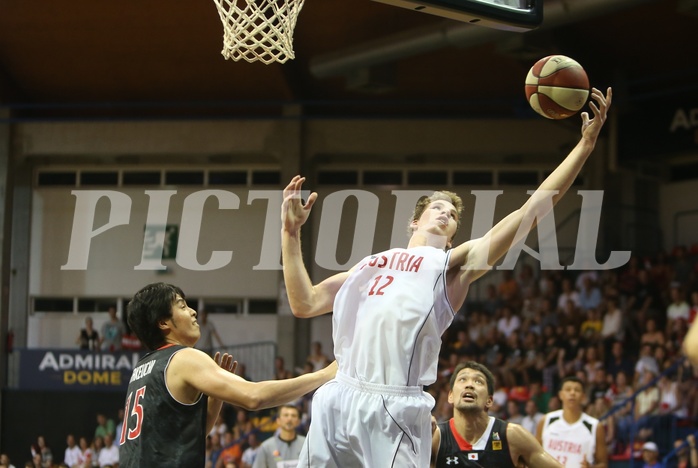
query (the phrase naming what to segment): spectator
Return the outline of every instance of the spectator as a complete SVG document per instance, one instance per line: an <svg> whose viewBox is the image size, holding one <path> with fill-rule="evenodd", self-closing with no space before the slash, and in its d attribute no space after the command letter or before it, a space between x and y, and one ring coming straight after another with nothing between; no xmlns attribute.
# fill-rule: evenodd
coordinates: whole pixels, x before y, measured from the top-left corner
<svg viewBox="0 0 698 468"><path fill-rule="evenodd" d="M603 308L604 311L602 320L601 337L604 342L611 343L616 340L623 340L625 333L623 327L623 314L618 304L617 296L607 296L604 303ZM609 349L608 345L605 349Z"/></svg>
<svg viewBox="0 0 698 468"><path fill-rule="evenodd" d="M93 453L92 449L89 444L87 438L83 436L84 437L80 437L79 442L80 453L78 456L78 462L75 468L92 468Z"/></svg>
<svg viewBox="0 0 698 468"><path fill-rule="evenodd" d="M297 461L300 455L305 439L305 437L297 433L297 428L300 422L300 413L297 407L288 405L280 406L277 418L277 423L279 427L273 436L262 443L258 451L253 467L256 468L274 468L281 466L280 462L285 461Z"/></svg>
<svg viewBox="0 0 698 468"><path fill-rule="evenodd" d="M484 301L483 299L482 304L482 308L484 313L489 317L494 317L497 311L503 306L504 302L498 293L497 288L494 284L488 284L486 288ZM473 338L474 341L478 338Z"/></svg>
<svg viewBox="0 0 698 468"><path fill-rule="evenodd" d="M114 444L113 434L108 434L104 436L104 448L100 450L98 458L99 466L103 468L106 465L110 465L115 468L118 468L119 462L119 449L118 445Z"/></svg>
<svg viewBox="0 0 698 468"><path fill-rule="evenodd" d="M209 434L209 435L218 434L222 438L227 431L228 431L228 427L226 423L222 414L219 414Z"/></svg>
<svg viewBox="0 0 698 468"><path fill-rule="evenodd" d="M683 447L684 441L680 439L675 442L675 447L677 450L677 457L678 461L677 468L698 468L698 451L696 448L696 441L695 434L689 434L686 438L686 446Z"/></svg>
<svg viewBox="0 0 698 468"><path fill-rule="evenodd" d="M517 424L521 425L524 417L521 413L519 403L512 399L507 400L507 415L506 419L508 422Z"/></svg>
<svg viewBox="0 0 698 468"><path fill-rule="evenodd" d="M521 297L520 292L519 285L514 276L512 270L506 270L501 270L502 274L502 278L497 287L498 294L503 303L512 307L519 307Z"/></svg>
<svg viewBox="0 0 698 468"><path fill-rule="evenodd" d="M318 341L312 342L312 348L311 352L307 358L306 361L311 363L313 366L313 370L316 371L323 368L329 364L330 360L323 352L322 347L322 343Z"/></svg>
<svg viewBox="0 0 698 468"><path fill-rule="evenodd" d="M643 324L649 313L658 313L662 312L662 301L661 292L650 279L649 274L645 269L638 270L638 284L634 295L630 298L627 309L632 311L638 325Z"/></svg>
<svg viewBox="0 0 698 468"><path fill-rule="evenodd" d="M657 325L657 321L653 317L646 320L645 326L645 330L641 337L641 344L649 344L655 346L663 346L665 343L665 334L661 331Z"/></svg>
<svg viewBox="0 0 698 468"><path fill-rule="evenodd" d="M689 321L691 308L685 300L685 296L682 288L677 285L671 287L670 292L670 299L671 301L666 310L666 316L667 320L666 325L666 335L668 336L677 331L678 327L677 323L681 321L685 323Z"/></svg>
<svg viewBox="0 0 698 468"><path fill-rule="evenodd" d="M595 371L592 378L589 381L587 399L588 402L592 403L599 398L606 398L606 397L610 391L611 387L607 379L607 375L603 367L598 367Z"/></svg>
<svg viewBox="0 0 698 468"><path fill-rule="evenodd" d="M79 459L81 452L80 447L76 443L75 438L73 434L68 434L66 441L67 445L64 456L64 463L69 467L75 466L79 464Z"/></svg>
<svg viewBox="0 0 698 468"><path fill-rule="evenodd" d="M220 456L223 449L221 442L221 435L217 432L213 432L207 437L207 441L209 441L206 457L205 468L214 468L217 464L218 459Z"/></svg>
<svg viewBox="0 0 698 468"><path fill-rule="evenodd" d="M626 356L624 345L623 341L614 341L611 346L609 355L606 361L605 366L607 373L610 377L615 378L619 372L625 373L628 378L632 380L635 370L635 366L632 360Z"/></svg>
<svg viewBox="0 0 698 468"><path fill-rule="evenodd" d="M597 285L593 281L591 277L585 276L582 282L582 286L579 292L579 307L582 311L586 311L590 309L595 309L601 305L602 297L601 292Z"/></svg>
<svg viewBox="0 0 698 468"><path fill-rule="evenodd" d="M208 320L208 312L204 310L198 312L197 316L197 320L199 324L200 334L200 340L195 344L194 348L201 350L210 354L213 352L214 346L214 339L217 341L219 346L223 347L224 345L220 337L214 324Z"/></svg>
<svg viewBox="0 0 698 468"><path fill-rule="evenodd" d="M4 465L7 468L14 468L16 467L12 464L8 455L4 453L0 454L0 466Z"/></svg>
<svg viewBox="0 0 698 468"><path fill-rule="evenodd" d="M578 333L578 327L569 322L564 328L565 332L562 347L558 355L558 366L560 379L572 375L578 370L580 370L583 363L583 359L585 350L585 343Z"/></svg>
<svg viewBox="0 0 698 468"><path fill-rule="evenodd" d="M672 253L673 253L673 257L672 268L674 272L674 276L673 279L676 283L684 285L688 283L690 279L693 270L693 266L688 258L686 248L683 246L677 246Z"/></svg>
<svg viewBox="0 0 698 468"><path fill-rule="evenodd" d="M530 299L538 295L538 287L532 267L526 263L521 264L519 274L517 278L518 288L523 299Z"/></svg>
<svg viewBox="0 0 698 468"><path fill-rule="evenodd" d="M651 385L655 377L655 373L650 369L645 369L639 384L641 388L645 388L636 396L635 405L635 429L640 440L647 440L652 434L652 428L655 422L654 418L658 413L660 398L660 389L655 385Z"/></svg>
<svg viewBox="0 0 698 468"><path fill-rule="evenodd" d="M241 468L253 468L254 462L258 453L260 445L258 437L255 432L250 432L247 438L247 443L248 447L244 451L242 455L241 464Z"/></svg>
<svg viewBox="0 0 698 468"><path fill-rule="evenodd" d="M616 429L615 414L606 416L610 408L609 406L609 402L605 397L601 396L594 399L587 412L591 416L599 420L599 424L603 426L605 435L605 441L607 453L615 453L617 440L616 433Z"/></svg>
<svg viewBox="0 0 698 468"><path fill-rule="evenodd" d="M53 463L53 457L51 449L48 446L43 435L37 437L37 443L31 446L31 452L34 463L39 460L40 465L44 468L50 468Z"/></svg>
<svg viewBox="0 0 698 468"><path fill-rule="evenodd" d="M506 338L509 338L509 336L516 332L518 332L521 325L521 320L519 316L513 313L512 308L508 305L506 305L501 308L502 315L497 322L497 331L501 334Z"/></svg>
<svg viewBox="0 0 698 468"><path fill-rule="evenodd" d="M91 453L92 451L91 460L91 467L99 467L99 456L101 452L104 448L104 438L100 436L101 437L96 436L92 442Z"/></svg>
<svg viewBox="0 0 698 468"><path fill-rule="evenodd" d="M117 311L115 306L109 306L108 310L109 320L102 325L101 332L101 339L100 346L103 351L110 351L108 352L120 351L122 346L122 340L125 330L124 324L119 319L117 316Z"/></svg>
<svg viewBox="0 0 698 468"><path fill-rule="evenodd" d="M109 435L114 439L116 431L114 419L107 418L105 414L100 412L96 415L97 425L94 435L95 439L99 437L99 438L103 438L107 435Z"/></svg>
<svg viewBox="0 0 698 468"><path fill-rule="evenodd" d="M42 462L42 458L40 453L35 453L37 454L33 454L31 461L26 462L25 464L25 468L46 468Z"/></svg>
<svg viewBox="0 0 698 468"><path fill-rule="evenodd" d="M237 431L240 437L245 437L254 430L254 426L252 422L249 418L249 414L248 411L242 408L237 408L235 414L235 422L233 426L233 430Z"/></svg>
<svg viewBox="0 0 698 468"><path fill-rule="evenodd" d="M659 460L659 451L656 443L650 441L643 443L642 450L642 462L643 460L642 468L659 468L662 466Z"/></svg>
<svg viewBox="0 0 698 468"><path fill-rule="evenodd" d="M234 434L232 430L228 430L224 433L223 438L222 449L214 467L217 468L224 468L231 462L235 467L241 462L242 452L238 431Z"/></svg>
<svg viewBox="0 0 698 468"><path fill-rule="evenodd" d="M611 408L617 410L613 413L616 424L618 440L626 445L630 443L630 435L634 422L634 418L632 412L632 403L629 398L634 394L632 387L628 383L628 378L625 372L621 371L616 374L614 383L609 390L606 397L611 403Z"/></svg>
<svg viewBox="0 0 698 468"><path fill-rule="evenodd" d="M520 425L525 429L533 435L535 435L537 426L539 422L544 416L544 414L538 410L538 407L535 401L531 399L526 402L525 407L525 414L522 419Z"/></svg>
<svg viewBox="0 0 698 468"><path fill-rule="evenodd" d="M601 315L599 308L591 308L586 311L585 318L580 327L580 335L583 336L586 341L592 343L596 343L601 341L601 333L603 326Z"/></svg>
<svg viewBox="0 0 698 468"><path fill-rule="evenodd" d="M646 343L641 346L639 359L635 365L634 372L634 379L633 377L634 384L638 384L643 377L645 371L648 371L655 375L659 375L659 366L653 354L652 344Z"/></svg>
<svg viewBox="0 0 698 468"><path fill-rule="evenodd" d="M573 285L570 279L566 278L562 282L562 291L558 297L557 304L557 308L560 312L566 310L568 302L572 301L576 308L580 306L579 294L575 289L574 291Z"/></svg>
<svg viewBox="0 0 698 468"><path fill-rule="evenodd" d="M75 343L79 345L79 349L84 350L98 351L100 342L99 334L93 327L93 319L89 316L85 318L85 328L81 329Z"/></svg>
<svg viewBox="0 0 698 468"><path fill-rule="evenodd" d="M281 356L276 356L275 361L274 359L275 377L273 377L277 380L281 380L291 378L293 377L292 373L286 369L285 364L284 358Z"/></svg>

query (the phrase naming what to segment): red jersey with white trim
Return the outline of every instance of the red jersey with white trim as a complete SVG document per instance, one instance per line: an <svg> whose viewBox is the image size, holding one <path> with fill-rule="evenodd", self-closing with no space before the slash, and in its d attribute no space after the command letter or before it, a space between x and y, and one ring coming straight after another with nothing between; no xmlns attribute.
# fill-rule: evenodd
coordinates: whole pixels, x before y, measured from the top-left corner
<svg viewBox="0 0 698 468"><path fill-rule="evenodd" d="M400 386L422 386L431 384L436 380L437 362L443 333L452 321L455 313L448 300L446 290L446 274L450 254L437 248L425 246L407 249L398 248L366 257L354 267L337 294L334 302L333 325L334 353L339 366L339 372L358 380L378 384Z"/></svg>

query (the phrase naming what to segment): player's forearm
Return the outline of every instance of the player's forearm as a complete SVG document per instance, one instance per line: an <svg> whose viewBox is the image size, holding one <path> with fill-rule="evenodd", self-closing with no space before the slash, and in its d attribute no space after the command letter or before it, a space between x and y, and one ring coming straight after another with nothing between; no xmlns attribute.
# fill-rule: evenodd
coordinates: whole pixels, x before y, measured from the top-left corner
<svg viewBox="0 0 698 468"><path fill-rule="evenodd" d="M582 138L568 155L548 177L539 186L538 191L554 191L558 192L553 196L553 204L555 204L567 191L579 174L586 161L595 147L596 139Z"/></svg>
<svg viewBox="0 0 698 468"><path fill-rule="evenodd" d="M208 434L212 429L220 413L222 406L223 401L212 397L208 398L207 412L206 433Z"/></svg>
<svg viewBox="0 0 698 468"><path fill-rule="evenodd" d="M294 315L299 316L305 316L308 311L312 309L314 292L313 285L303 262L300 239L300 231L292 232L283 229L281 234L282 236L282 253L283 273L285 285L291 309Z"/></svg>
<svg viewBox="0 0 698 468"><path fill-rule="evenodd" d="M324 369L311 373L306 374L290 379L260 382L256 384L257 388L257 407L253 409L263 409L275 407L295 400L311 392L321 385L333 378L336 372L336 364L334 363Z"/></svg>

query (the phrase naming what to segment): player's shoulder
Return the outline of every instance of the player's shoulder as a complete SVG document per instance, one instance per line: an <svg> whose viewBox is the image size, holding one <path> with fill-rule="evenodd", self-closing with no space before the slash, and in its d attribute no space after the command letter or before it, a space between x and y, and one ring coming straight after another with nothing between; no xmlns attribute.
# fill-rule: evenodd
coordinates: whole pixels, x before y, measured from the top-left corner
<svg viewBox="0 0 698 468"><path fill-rule="evenodd" d="M582 421L588 422L589 423L598 424L599 420L599 419L588 414L584 412L582 414Z"/></svg>
<svg viewBox="0 0 698 468"><path fill-rule="evenodd" d="M551 411L545 414L545 419L557 419L562 417L563 410L562 409L558 409L558 410Z"/></svg>
<svg viewBox="0 0 698 468"><path fill-rule="evenodd" d="M564 421L562 418L563 411L562 409L556 410L546 413L542 419L545 428L546 427L560 421Z"/></svg>

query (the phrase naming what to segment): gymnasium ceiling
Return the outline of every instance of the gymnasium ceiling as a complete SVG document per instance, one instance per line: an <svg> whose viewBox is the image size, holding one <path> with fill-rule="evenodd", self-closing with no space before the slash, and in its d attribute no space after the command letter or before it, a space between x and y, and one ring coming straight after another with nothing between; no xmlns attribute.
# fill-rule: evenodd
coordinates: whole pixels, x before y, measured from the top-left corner
<svg viewBox="0 0 698 468"><path fill-rule="evenodd" d="M528 111L523 98L523 82L530 65L542 56L558 53L574 57L588 70L593 86L614 85L618 104L641 111L643 100L688 92L695 96L698 85L698 0L545 0L545 20L539 29L524 34L495 30L365 0L306 0L295 31L296 58L283 65L228 61L221 56L223 28L212 0L70 0L0 0L0 110L10 108L10 116L19 120L259 117L286 115L359 117L396 115L443 116L515 116Z"/></svg>

